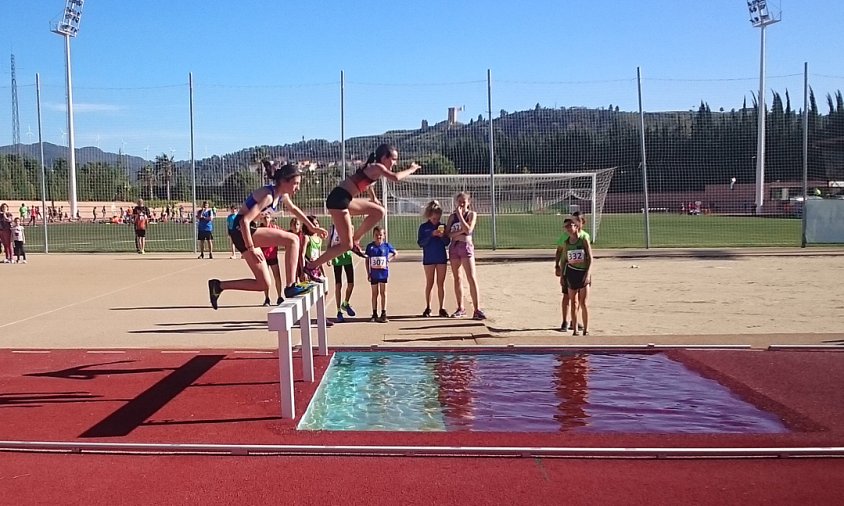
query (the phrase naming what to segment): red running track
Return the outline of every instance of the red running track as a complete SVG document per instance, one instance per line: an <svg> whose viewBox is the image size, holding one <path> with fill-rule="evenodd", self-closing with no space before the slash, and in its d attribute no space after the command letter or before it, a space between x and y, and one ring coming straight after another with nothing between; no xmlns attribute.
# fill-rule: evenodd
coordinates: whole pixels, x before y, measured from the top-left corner
<svg viewBox="0 0 844 506"><path fill-rule="evenodd" d="M519 446L749 446L844 446L844 352L678 351L671 354L700 373L724 383L746 399L781 416L794 432L770 435L547 434L499 433L296 432L295 422L278 419L277 361L275 355L209 351L196 354L163 353L152 350L132 350L122 354L72 351L31 354L0 352L0 440L252 444ZM314 503L345 501L372 504L419 503L532 503L597 502L608 503L669 502L718 503L731 502L824 503L844 495L844 459L684 460L603 460L462 458L138 456L35 454L0 452L0 487L11 504L137 504L277 502L304 493ZM297 411L301 415L316 385L296 381ZM328 359L317 358L318 377L324 372Z"/></svg>

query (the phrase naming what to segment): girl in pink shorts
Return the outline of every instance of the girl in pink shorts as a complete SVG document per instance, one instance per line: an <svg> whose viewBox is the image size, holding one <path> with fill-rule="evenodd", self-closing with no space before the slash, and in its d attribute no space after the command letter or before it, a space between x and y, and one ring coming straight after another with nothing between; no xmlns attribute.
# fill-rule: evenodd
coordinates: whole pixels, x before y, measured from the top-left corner
<svg viewBox="0 0 844 506"><path fill-rule="evenodd" d="M473 318L479 321L487 318L479 305L479 294L474 255L473 232L477 222L477 213L469 210L470 196L468 192L460 192L455 197L455 210L449 218L447 227L449 232L450 243L449 248L449 256L454 282L455 295L458 307L451 317L461 317L466 315L464 306L461 267L469 284L470 294L474 308Z"/></svg>

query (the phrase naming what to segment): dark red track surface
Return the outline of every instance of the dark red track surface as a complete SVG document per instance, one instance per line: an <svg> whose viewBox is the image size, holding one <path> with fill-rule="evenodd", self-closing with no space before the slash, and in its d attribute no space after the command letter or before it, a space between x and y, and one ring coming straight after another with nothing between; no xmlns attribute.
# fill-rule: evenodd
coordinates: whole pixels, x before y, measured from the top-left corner
<svg viewBox="0 0 844 506"><path fill-rule="evenodd" d="M131 350L121 354L94 354L81 351L53 351L47 354L23 354L0 350L0 440L171 443L373 445L686 447L693 446L844 446L844 352L677 351L670 354L704 375L720 381L750 401L781 416L793 432L779 435L721 435L458 433L297 432L294 422L279 419L277 358L273 355L207 351L197 354L176 354L150 350ZM844 495L844 459L660 460L612 460L505 458L140 456L0 453L0 487L8 504L165 504L289 502L302 493L301 504L336 502L376 504L419 503L644 503L831 503ZM316 385L299 382L300 364L295 360L297 413L302 414ZM327 359L317 358L318 377L325 370Z"/></svg>

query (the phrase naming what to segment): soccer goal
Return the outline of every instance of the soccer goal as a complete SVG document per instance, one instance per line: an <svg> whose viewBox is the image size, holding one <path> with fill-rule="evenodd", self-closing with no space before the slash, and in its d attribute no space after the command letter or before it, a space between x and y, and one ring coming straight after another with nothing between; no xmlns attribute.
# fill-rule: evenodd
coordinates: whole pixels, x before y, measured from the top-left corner
<svg viewBox="0 0 844 506"><path fill-rule="evenodd" d="M432 200L437 200L444 209L444 220L453 210L455 196L460 192L469 192L472 200L471 206L480 215L475 240L480 247L534 248L549 247L561 232L562 216L578 211L586 216L589 230L594 242L598 242L602 210L615 168L608 168L590 172L534 174L513 174L495 175L494 179L488 175L413 175L399 182L385 184L383 198L387 211L385 223L391 234L412 235L422 220L421 215L426 205ZM413 223L412 230L404 230Z"/></svg>

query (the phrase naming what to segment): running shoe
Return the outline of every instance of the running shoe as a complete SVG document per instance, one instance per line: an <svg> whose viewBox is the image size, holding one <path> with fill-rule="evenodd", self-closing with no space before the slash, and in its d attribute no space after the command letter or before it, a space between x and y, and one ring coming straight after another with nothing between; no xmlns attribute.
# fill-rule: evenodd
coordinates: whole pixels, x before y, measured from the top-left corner
<svg viewBox="0 0 844 506"><path fill-rule="evenodd" d="M213 259L213 254L211 253L210 252L208 258L211 259Z"/></svg>
<svg viewBox="0 0 844 506"><path fill-rule="evenodd" d="M449 315L446 310L441 308L439 311L439 317L448 318L449 316Z"/></svg>
<svg viewBox="0 0 844 506"><path fill-rule="evenodd" d="M564 332L569 330L569 325L568 321L563 321L559 330Z"/></svg>
<svg viewBox="0 0 844 506"><path fill-rule="evenodd" d="M270 306L270 302L271 304L269 297L266 297L263 303L263 306L266 307Z"/></svg>
<svg viewBox="0 0 844 506"><path fill-rule="evenodd" d="M345 322L345 319L343 315L342 311L338 311L337 314L335 321L338 323L341 323Z"/></svg>
<svg viewBox="0 0 844 506"><path fill-rule="evenodd" d="M201 254L196 258L200 259L204 259L204 254Z"/></svg>
<svg viewBox="0 0 844 506"><path fill-rule="evenodd" d="M579 334L580 333L576 330L574 330L572 334L572 336L578 336Z"/></svg>
<svg viewBox="0 0 844 506"><path fill-rule="evenodd" d="M486 316L484 312L480 309L476 309L473 313L473 319L476 320L485 320Z"/></svg>
<svg viewBox="0 0 844 506"><path fill-rule="evenodd" d="M378 322L379 317L378 316L377 311L373 311L372 315L369 321L372 322Z"/></svg>
<svg viewBox="0 0 844 506"><path fill-rule="evenodd" d="M366 254L363 251L359 243L360 242L355 242L352 247L351 250L354 254L362 258L366 258Z"/></svg>
<svg viewBox="0 0 844 506"><path fill-rule="evenodd" d="M356 316L356 312L353 309L348 302L343 302L341 305L341 310L345 311L349 316L354 317Z"/></svg>
<svg viewBox="0 0 844 506"><path fill-rule="evenodd" d="M431 316L431 310L429 307L425 309L421 315L422 317L426 317L426 318Z"/></svg>
<svg viewBox="0 0 844 506"><path fill-rule="evenodd" d="M213 309L218 310L218 300L223 290L220 286L220 279L210 279L208 282L208 286L210 302Z"/></svg>
<svg viewBox="0 0 844 506"><path fill-rule="evenodd" d="M386 311L382 311L380 315L377 319L377 322L381 323L385 323L389 322L389 320L387 316Z"/></svg>
<svg viewBox="0 0 844 506"><path fill-rule="evenodd" d="M464 309L458 309L450 316L453 318L460 318L466 315L466 313Z"/></svg>
<svg viewBox="0 0 844 506"><path fill-rule="evenodd" d="M298 284L293 285L289 286L284 289L284 297L289 298L305 295L313 290L314 286L309 284L308 285Z"/></svg>
<svg viewBox="0 0 844 506"><path fill-rule="evenodd" d="M276 303L276 305L280 305L284 302L284 298L282 297L278 297Z"/></svg>

